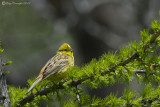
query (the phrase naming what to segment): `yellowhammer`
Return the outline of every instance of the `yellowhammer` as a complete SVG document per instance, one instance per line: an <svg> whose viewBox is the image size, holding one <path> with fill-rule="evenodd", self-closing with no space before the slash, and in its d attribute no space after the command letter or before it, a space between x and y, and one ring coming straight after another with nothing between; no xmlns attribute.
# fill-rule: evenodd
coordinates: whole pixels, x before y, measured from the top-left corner
<svg viewBox="0 0 160 107"><path fill-rule="evenodd" d="M65 43L63 44L62 44L58 50L56 55L49 60L41 70L39 75L36 79L36 80L28 90L26 93L26 94L31 91L34 86L41 81L45 79L48 79L53 81L57 81L62 79L66 76L66 72L69 67L74 66L74 59L73 52L69 44Z"/></svg>

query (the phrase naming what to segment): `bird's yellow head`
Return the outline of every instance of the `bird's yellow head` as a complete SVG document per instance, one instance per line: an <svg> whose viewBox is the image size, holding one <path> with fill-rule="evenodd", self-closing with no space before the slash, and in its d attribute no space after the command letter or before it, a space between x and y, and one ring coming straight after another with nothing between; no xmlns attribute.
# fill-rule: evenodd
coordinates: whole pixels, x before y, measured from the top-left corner
<svg viewBox="0 0 160 107"><path fill-rule="evenodd" d="M69 44L65 43L61 45L57 52L57 54L67 54L73 56L73 52L72 49Z"/></svg>

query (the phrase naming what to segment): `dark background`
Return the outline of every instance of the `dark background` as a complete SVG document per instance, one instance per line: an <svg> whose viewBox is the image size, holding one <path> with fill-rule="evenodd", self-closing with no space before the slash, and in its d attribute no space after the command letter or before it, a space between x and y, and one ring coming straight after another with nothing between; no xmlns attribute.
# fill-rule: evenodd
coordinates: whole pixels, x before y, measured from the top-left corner
<svg viewBox="0 0 160 107"><path fill-rule="evenodd" d="M20 5L13 3L13 0L4 0L0 0L0 40L2 41L2 45L5 50L4 56L6 60L10 60L13 61L13 64L7 67L7 70L11 71L7 78L8 83L12 85L23 87L27 87L27 80L38 75L40 70L47 61L53 56L60 45L65 42L69 43L74 50L75 61L75 65L81 66L79 65L85 64L89 62L94 58L98 58L104 53L110 50L114 51L127 44L131 41L140 40L140 31L146 28L150 28L150 24L152 20L158 19L159 15L158 15L160 8L160 0L35 0L27 1L14 0L17 3L21 3L28 2L28 4L22 4ZM113 91L123 91L123 87L127 87L135 89L140 91L140 86L136 84L136 80L129 85L118 84L97 90L88 90L92 94L96 94L99 96L104 97L108 94ZM12 4L8 5L7 2ZM6 4L2 4L4 1Z"/></svg>

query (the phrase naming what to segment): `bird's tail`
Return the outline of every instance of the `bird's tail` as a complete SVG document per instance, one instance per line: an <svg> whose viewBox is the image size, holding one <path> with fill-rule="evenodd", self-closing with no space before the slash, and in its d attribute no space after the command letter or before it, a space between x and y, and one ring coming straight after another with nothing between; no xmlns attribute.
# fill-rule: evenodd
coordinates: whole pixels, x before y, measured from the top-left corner
<svg viewBox="0 0 160 107"><path fill-rule="evenodd" d="M35 81L25 94L29 93L36 84L38 83L42 80L41 77L37 77L36 81Z"/></svg>

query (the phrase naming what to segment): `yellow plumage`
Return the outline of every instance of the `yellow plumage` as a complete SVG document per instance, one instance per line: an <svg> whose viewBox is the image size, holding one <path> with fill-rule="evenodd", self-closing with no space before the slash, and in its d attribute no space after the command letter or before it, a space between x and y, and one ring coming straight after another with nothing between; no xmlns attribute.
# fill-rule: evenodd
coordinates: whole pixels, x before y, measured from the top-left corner
<svg viewBox="0 0 160 107"><path fill-rule="evenodd" d="M74 66L74 59L73 52L69 44L65 43L63 44L62 44L58 50L56 55L49 60L41 70L39 75L36 79L36 80L28 90L26 93L26 94L31 91L34 86L41 81L45 79L48 79L52 81L58 81L62 79L66 76L66 72L68 68Z"/></svg>

